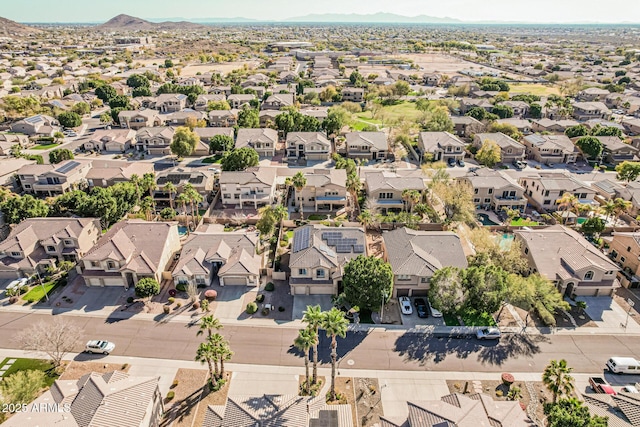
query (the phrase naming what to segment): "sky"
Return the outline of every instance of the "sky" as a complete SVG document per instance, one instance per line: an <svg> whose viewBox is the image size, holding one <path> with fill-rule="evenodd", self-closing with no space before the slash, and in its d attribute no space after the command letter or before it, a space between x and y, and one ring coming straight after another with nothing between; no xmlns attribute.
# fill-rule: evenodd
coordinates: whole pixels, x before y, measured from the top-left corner
<svg viewBox="0 0 640 427"><path fill-rule="evenodd" d="M276 20L316 13L353 13L366 14L385 12L408 16L424 15L454 18L466 21L520 21L546 23L569 22L602 22L606 23L627 22L640 23L640 6L637 0L545 0L394 0L323 0L319 1L293 0L110 0L103 1L87 0L0 0L0 16L19 22L103 22L122 13L145 19L164 18L177 18L240 17L264 20Z"/></svg>

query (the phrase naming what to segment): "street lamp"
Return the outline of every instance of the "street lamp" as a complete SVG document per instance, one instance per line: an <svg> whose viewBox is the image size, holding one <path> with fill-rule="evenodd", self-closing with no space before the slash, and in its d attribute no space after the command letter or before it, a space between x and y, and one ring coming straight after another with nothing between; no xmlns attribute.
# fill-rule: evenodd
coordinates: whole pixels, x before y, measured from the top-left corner
<svg viewBox="0 0 640 427"><path fill-rule="evenodd" d="M36 265L35 271L39 282L42 287L47 303L49 300L46 289L42 280L39 273L37 266Z"/></svg>
<svg viewBox="0 0 640 427"><path fill-rule="evenodd" d="M627 299L627 303L629 304L629 308L627 312L626 320L624 326L625 331L626 331L629 319L630 313L632 309L635 304L631 299Z"/></svg>

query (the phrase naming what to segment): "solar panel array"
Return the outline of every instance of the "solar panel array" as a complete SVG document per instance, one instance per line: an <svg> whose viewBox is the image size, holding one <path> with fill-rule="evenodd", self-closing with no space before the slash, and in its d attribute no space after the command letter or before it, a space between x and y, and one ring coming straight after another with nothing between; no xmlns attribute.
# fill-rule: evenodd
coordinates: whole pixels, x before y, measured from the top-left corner
<svg viewBox="0 0 640 427"><path fill-rule="evenodd" d="M310 243L310 227L304 227L299 229L295 232L293 244L293 252L297 252L308 248Z"/></svg>
<svg viewBox="0 0 640 427"><path fill-rule="evenodd" d="M335 231L331 231L327 232L322 232L322 239L327 241L327 246L335 247L337 253L364 253L364 245L358 244L358 238L347 238L343 237L343 233Z"/></svg>
<svg viewBox="0 0 640 427"><path fill-rule="evenodd" d="M55 171L63 174L68 172L80 165L80 163L75 161L71 161L56 169Z"/></svg>
<svg viewBox="0 0 640 427"><path fill-rule="evenodd" d="M342 232L336 232L333 231L329 232L323 232L322 234L322 238L323 240L332 239L341 239L342 237Z"/></svg>
<svg viewBox="0 0 640 427"><path fill-rule="evenodd" d="M353 247L353 251L356 253L364 253L364 245L354 245Z"/></svg>

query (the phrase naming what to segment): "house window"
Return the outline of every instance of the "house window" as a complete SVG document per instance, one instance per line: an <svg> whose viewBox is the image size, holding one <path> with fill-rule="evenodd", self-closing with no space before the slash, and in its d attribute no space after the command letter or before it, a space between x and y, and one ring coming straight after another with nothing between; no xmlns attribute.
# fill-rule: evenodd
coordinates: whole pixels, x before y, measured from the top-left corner
<svg viewBox="0 0 640 427"><path fill-rule="evenodd" d="M544 193L545 198L547 196L549 196L549 190L546 190Z"/></svg>
<svg viewBox="0 0 640 427"><path fill-rule="evenodd" d="M475 188L474 190L474 194L478 194L479 189Z"/></svg>
<svg viewBox="0 0 640 427"><path fill-rule="evenodd" d="M73 241L71 240L67 240L69 239L65 240L64 241L65 246L73 246Z"/></svg>
<svg viewBox="0 0 640 427"><path fill-rule="evenodd" d="M116 268L116 266L114 262L112 261L108 261L107 264L107 268L110 270L115 270Z"/></svg>
<svg viewBox="0 0 640 427"><path fill-rule="evenodd" d="M594 275L594 272L590 270L585 273L584 280L592 280Z"/></svg>
<svg viewBox="0 0 640 427"><path fill-rule="evenodd" d="M524 251L525 254L528 254L529 253L529 249L527 248L525 248Z"/></svg>
<svg viewBox="0 0 640 427"><path fill-rule="evenodd" d="M408 275L398 275L396 276L397 280L403 281L410 280L410 276Z"/></svg>
<svg viewBox="0 0 640 427"><path fill-rule="evenodd" d="M100 265L99 261L91 261L91 266L94 267L99 267Z"/></svg>
<svg viewBox="0 0 640 427"><path fill-rule="evenodd" d="M21 252L11 252L11 256L15 257L19 257L21 256Z"/></svg>
<svg viewBox="0 0 640 427"><path fill-rule="evenodd" d="M238 194L234 194L234 199L238 200L239 198L240 200L240 195Z"/></svg>
<svg viewBox="0 0 640 427"><path fill-rule="evenodd" d="M31 184L24 184L24 188L26 189L30 189L32 188Z"/></svg>
<svg viewBox="0 0 640 427"><path fill-rule="evenodd" d="M55 247L53 246L47 246L47 252L55 252Z"/></svg>
<svg viewBox="0 0 640 427"><path fill-rule="evenodd" d="M493 188L489 188L488 190L488 194L492 194L493 192Z"/></svg>
<svg viewBox="0 0 640 427"><path fill-rule="evenodd" d="M428 283L429 279L426 277L422 277L421 279L421 283Z"/></svg>
<svg viewBox="0 0 640 427"><path fill-rule="evenodd" d="M472 202L476 203L480 203L480 199L478 198L476 198L472 200L474 201Z"/></svg>
<svg viewBox="0 0 640 427"><path fill-rule="evenodd" d="M320 269L316 270L316 277L319 278L324 278L325 276L325 270L323 269Z"/></svg>
<svg viewBox="0 0 640 427"><path fill-rule="evenodd" d="M307 270L305 268L301 268L298 270L298 274L303 276L306 275L307 275Z"/></svg>
<svg viewBox="0 0 640 427"><path fill-rule="evenodd" d="M580 193L580 197L581 199L585 199L587 197L587 193Z"/></svg>
<svg viewBox="0 0 640 427"><path fill-rule="evenodd" d="M623 263L624 263L626 259L624 258L626 257L620 257L620 262Z"/></svg>
<svg viewBox="0 0 640 427"><path fill-rule="evenodd" d="M228 199L232 198L231 197L231 195L229 194L225 194L224 193L223 198Z"/></svg>
<svg viewBox="0 0 640 427"><path fill-rule="evenodd" d="M484 203L490 203L491 201L491 199L489 198L485 198L484 201Z"/></svg>
<svg viewBox="0 0 640 427"><path fill-rule="evenodd" d="M542 203L545 205L550 205L551 201L550 200L546 200Z"/></svg>
<svg viewBox="0 0 640 427"><path fill-rule="evenodd" d="M631 247L627 247L627 252L630 252L631 251Z"/></svg>

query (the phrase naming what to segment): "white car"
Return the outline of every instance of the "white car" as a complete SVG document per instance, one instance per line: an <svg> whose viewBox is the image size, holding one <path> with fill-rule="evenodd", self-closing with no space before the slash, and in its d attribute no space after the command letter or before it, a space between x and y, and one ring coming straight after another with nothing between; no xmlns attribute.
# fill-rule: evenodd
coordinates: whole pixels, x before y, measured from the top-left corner
<svg viewBox="0 0 640 427"><path fill-rule="evenodd" d="M21 288L27 285L28 279L26 278L21 278L16 280L15 280L8 284L6 288L6 290L10 290L17 289Z"/></svg>
<svg viewBox="0 0 640 427"><path fill-rule="evenodd" d="M492 339L499 339L501 335L500 330L497 328L493 327L490 327L486 328L478 329L476 333L477 338L481 340Z"/></svg>
<svg viewBox="0 0 640 427"><path fill-rule="evenodd" d="M633 385L627 385L622 388L622 391L634 394L639 393L638 389Z"/></svg>
<svg viewBox="0 0 640 427"><path fill-rule="evenodd" d="M411 315L413 311L411 303L409 297L403 296L404 297L399 297L399 301L402 313L403 314L407 315Z"/></svg>
<svg viewBox="0 0 640 427"><path fill-rule="evenodd" d="M86 343L85 352L92 354L95 353L101 353L107 355L115 349L115 344L107 341L101 340L92 340Z"/></svg>
<svg viewBox="0 0 640 427"><path fill-rule="evenodd" d="M430 301L428 302L429 306L429 309L432 317L436 318L440 318L444 316L443 315L439 310L435 309L431 306Z"/></svg>

